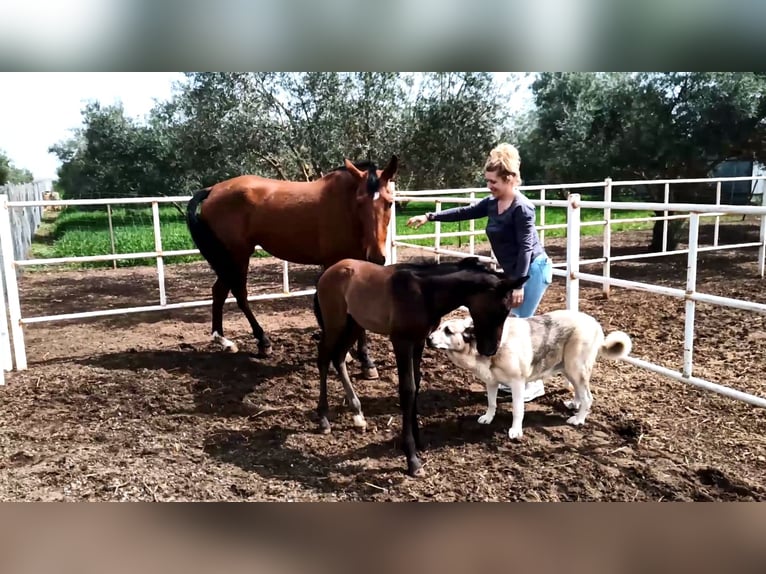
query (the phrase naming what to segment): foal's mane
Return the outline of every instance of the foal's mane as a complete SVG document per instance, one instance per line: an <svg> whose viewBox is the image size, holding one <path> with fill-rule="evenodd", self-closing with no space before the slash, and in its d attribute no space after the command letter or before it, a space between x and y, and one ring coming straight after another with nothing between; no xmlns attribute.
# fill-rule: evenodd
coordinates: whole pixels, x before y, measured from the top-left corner
<svg viewBox="0 0 766 574"><path fill-rule="evenodd" d="M396 265L398 272L407 272L422 278L438 277L459 272L468 272L472 274L478 273L482 275L493 276L502 279L503 275L488 268L479 262L478 258L470 257L461 260L457 262L439 263L431 262L424 262L404 263Z"/></svg>

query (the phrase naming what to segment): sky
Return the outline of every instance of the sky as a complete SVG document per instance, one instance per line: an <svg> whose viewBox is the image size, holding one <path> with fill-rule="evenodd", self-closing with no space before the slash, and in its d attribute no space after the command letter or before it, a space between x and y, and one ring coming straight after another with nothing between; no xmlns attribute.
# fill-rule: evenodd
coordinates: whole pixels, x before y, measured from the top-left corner
<svg viewBox="0 0 766 574"><path fill-rule="evenodd" d="M55 155L48 153L49 146L71 137L71 130L81 125L81 109L88 100L96 100L106 105L122 102L127 116L141 118L148 113L156 101L168 100L171 95L173 82L184 77L181 73L148 72L128 73L109 72L105 73L26 72L10 73L0 73L0 148L17 168L29 169L36 179L54 179L59 162Z"/></svg>
<svg viewBox="0 0 766 574"><path fill-rule="evenodd" d="M55 179L59 162L55 155L48 153L49 147L70 137L73 130L81 126L81 111L85 103L94 99L107 106L121 101L128 117L143 118L157 102L170 99L173 82L184 78L181 72L85 72L81 73L61 72L2 72L0 76L0 148L17 168L30 170L36 179ZM512 105L520 105L525 98L524 94L517 92L511 96ZM500 82L507 82L511 73L496 73Z"/></svg>

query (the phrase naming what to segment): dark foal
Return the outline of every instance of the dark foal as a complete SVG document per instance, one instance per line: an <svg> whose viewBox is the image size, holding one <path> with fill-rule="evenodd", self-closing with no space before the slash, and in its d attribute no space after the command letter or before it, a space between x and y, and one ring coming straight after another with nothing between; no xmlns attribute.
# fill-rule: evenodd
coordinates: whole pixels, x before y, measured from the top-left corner
<svg viewBox="0 0 766 574"><path fill-rule="evenodd" d="M318 365L320 374L319 421L321 431L329 434L327 386L327 377L331 361L338 372L351 407L356 412L352 420L357 428L364 429L366 425L359 400L352 386L345 364L346 352L363 329L390 337L396 357L402 418L402 447L406 455L408 472L412 476L420 476L424 473L416 450L422 449L417 418L417 398L421 377L420 366L426 338L439 324L443 316L461 306L467 306L473 319L479 353L489 356L496 354L502 332L502 327L510 309L509 291L522 285L526 279L510 280L480 264L475 257L455 263L435 264L401 264L382 267L364 261L345 259L329 267L319 279L315 299L315 312L322 331L318 352Z"/></svg>
<svg viewBox="0 0 766 574"><path fill-rule="evenodd" d="M381 264L385 263L385 247L393 197L388 186L397 173L398 161L394 155L384 169L379 171L371 162L353 164L346 159L345 165L312 182L297 182L268 179L252 175L237 177L196 192L187 205L187 224L195 244L218 276L213 287L212 322L212 336L225 350L237 351L236 345L223 336L223 305L230 290L249 322L261 355L269 355L272 343L254 316L247 299L247 274L250 257L257 245L275 257L289 262L320 265L325 268L342 259L350 257ZM367 378L377 378L377 372L368 354L365 334L360 332L358 356Z"/></svg>

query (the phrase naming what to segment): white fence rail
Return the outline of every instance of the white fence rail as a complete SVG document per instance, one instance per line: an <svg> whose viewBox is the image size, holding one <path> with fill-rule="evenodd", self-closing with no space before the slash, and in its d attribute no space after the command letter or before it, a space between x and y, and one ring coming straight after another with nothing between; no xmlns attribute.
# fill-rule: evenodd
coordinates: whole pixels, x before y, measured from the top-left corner
<svg viewBox="0 0 766 574"><path fill-rule="evenodd" d="M682 180L616 181L523 187L522 190L538 190L541 198L532 202L540 208L540 234L543 241L547 229L567 228L567 256L565 261L554 262L554 274L565 277L568 308L578 308L579 280L601 283L607 295L611 286L648 291L686 300L683 370L679 372L633 357L625 359L634 365L765 408L766 399L692 376L694 313L697 300L766 314L766 305L696 292L696 275L697 255L701 251L759 246L758 260L760 275L764 277L764 258L766 254L766 198L762 195L763 206L720 205L720 182L725 181L764 180L766 176L751 178L726 178ZM195 250L163 251L159 216L159 203L183 203L189 200L187 196L177 197L42 201L38 199L13 201L0 194L0 248L8 305L6 310L4 298L0 296L0 312L8 314L11 330L9 334L4 320L0 326L0 360L4 370L15 368L24 369L28 366L22 326L35 323L203 306L211 305L211 299L168 303L165 293L164 260L169 257L199 253ZM15 223L11 214L13 210L61 205L116 205L121 204L147 204L152 206L155 250L150 252L26 260L14 252L12 235ZM131 258L155 258L160 296L158 304L133 307L31 317L22 316L19 298L17 269L32 265L51 265L91 261L113 261ZM674 254L685 253L689 256L686 291L610 277L610 262ZM665 221L662 253L611 257L611 225L618 223L659 220ZM481 234L470 221L469 231L442 233L439 225L434 233L396 235L396 202L393 207L387 258L389 264L397 261L397 247L406 246L433 253L465 257L465 252L446 249L440 244L443 237L469 236L469 254L475 254L475 236ZM718 219L725 214L758 215L761 221L759 241L734 245L718 245ZM431 201L439 211L443 203L473 203L479 194L486 194L484 187L455 190L429 190L400 193L395 196L395 201ZM706 205L669 203L669 185L700 182L717 183L716 204ZM636 185L664 185L664 202L612 202L616 188ZM580 260L580 231L583 226L600 226L604 228L603 257L589 260ZM678 218L689 218L689 249L667 250L667 222ZM604 189L604 201L581 201L579 195L570 193L567 200L546 200L546 191L593 189ZM283 262L283 292L250 296L249 301L311 295L314 289L289 291L288 262ZM716 217L714 246L698 246L699 218ZM611 212L615 209L662 211L663 216L612 220ZM567 223L545 225L545 207L567 208ZM580 215L582 208L604 209L604 219L599 221L582 221ZM580 272L580 265L602 263L602 276ZM434 238L434 247L411 244L412 239ZM492 254L479 259L496 263Z"/></svg>

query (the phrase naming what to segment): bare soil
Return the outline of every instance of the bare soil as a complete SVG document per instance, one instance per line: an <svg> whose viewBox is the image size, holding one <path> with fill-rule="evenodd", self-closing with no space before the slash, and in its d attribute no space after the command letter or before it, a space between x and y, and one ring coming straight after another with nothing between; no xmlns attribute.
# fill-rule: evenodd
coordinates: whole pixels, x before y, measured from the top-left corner
<svg viewBox="0 0 766 574"><path fill-rule="evenodd" d="M499 501L535 500L657 501L766 500L766 413L761 409L619 362L600 361L592 379L595 404L584 428L569 428L562 402L569 395L560 376L547 383L548 394L527 405L524 438L518 442L509 441L510 398L503 398L495 421L487 426L476 423L485 408L484 388L467 373L458 370L436 351L425 350L419 416L427 448L423 454L427 477L409 479L399 445L400 420L393 355L387 339L371 334L371 348L382 378L374 381L355 380L369 426L365 434L354 431L338 378L331 379L332 435L318 435L315 412L318 390L315 362L316 328L309 297L254 303L255 312L275 343L272 357L256 358L256 345L236 304L227 306L224 327L241 348L239 354L222 354L210 341L208 307L29 325L25 329L29 369L8 374L0 395L0 500L152 500L235 501L244 500ZM697 304L694 358L696 376L763 396L766 359L766 315ZM158 303L159 294L154 267L111 270L25 272L20 281L24 316ZM684 301L615 287L607 300L599 287L583 282L579 306L599 319L606 330L623 329L633 336L634 355L679 371L682 365ZM704 254L699 263L698 291L766 303L763 280L757 275L757 248ZM612 265L612 276L684 288L686 255ZM166 266L168 301L208 298L213 275L205 263ZM281 288L281 262L260 258L251 264L251 292L275 292ZM613 236L615 255L645 251L649 233L633 232ZM758 240L757 224L722 226L721 243ZM291 290L312 287L319 270L291 264ZM564 282L556 277L540 308L541 312L565 307ZM601 255L600 238L583 238L584 258ZM546 245L555 261L563 261L564 243L559 239ZM711 228L703 228L702 239L711 244Z"/></svg>

